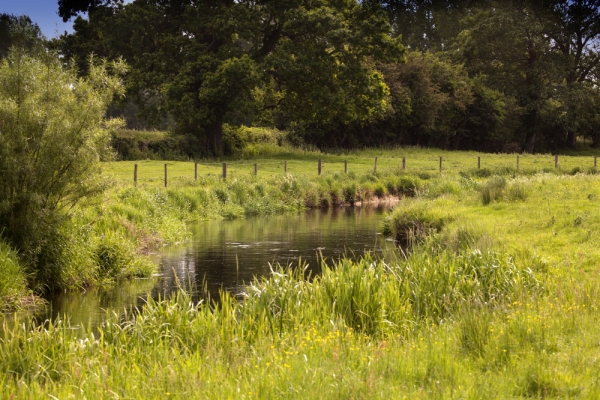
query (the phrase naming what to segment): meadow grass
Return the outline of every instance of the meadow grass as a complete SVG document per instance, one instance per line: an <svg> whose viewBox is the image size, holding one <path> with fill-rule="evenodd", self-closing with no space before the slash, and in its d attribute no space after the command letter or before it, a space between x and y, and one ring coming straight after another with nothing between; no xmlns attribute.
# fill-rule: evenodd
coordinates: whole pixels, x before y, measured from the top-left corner
<svg viewBox="0 0 600 400"><path fill-rule="evenodd" d="M326 174L343 173L345 160L349 173L361 175L374 171L377 156L377 171L396 170L402 169L402 159L405 159L405 172L416 174L433 174L439 172L439 158L442 157L442 172L451 174L478 169L478 156L481 160L480 175L489 174L493 171L503 171L507 173L532 174L542 172L563 174L592 171L594 167L594 155L559 155L559 167L555 169L554 156L550 154L492 154L467 151L449 151L408 147L393 149L374 149L358 150L334 153L324 153L290 148L289 151L281 150L266 157L252 157L244 159L211 159L183 161L155 161L149 160L108 162L103 164L104 173L122 184L133 184L134 165L138 163L138 185L147 186L164 186L164 165L167 164L169 184L177 186L188 183L194 179L194 162L198 162L198 174L221 177L223 161L227 163L227 177L234 178L249 176L254 174L254 164L257 164L258 176L276 177L284 175L284 162L287 162L287 172L295 176L316 176L318 171L318 160L322 159L322 172ZM517 156L519 160L519 167L517 171Z"/></svg>
<svg viewBox="0 0 600 400"><path fill-rule="evenodd" d="M20 301L27 293L26 275L19 262L18 254L7 244L0 240L0 311L9 311L18 308Z"/></svg>
<svg viewBox="0 0 600 400"><path fill-rule="evenodd" d="M328 171L320 177L310 173L286 176L234 176L224 182L217 176L203 176L199 182L183 181L174 188L120 186L107 194L107 201L81 217L97 221L99 232L112 231L129 238L140 249L153 240L171 243L185 238L185 221L208 217L221 218L290 210L335 203L388 194L404 196L382 228L397 239L410 238L396 253L381 260L370 256L322 266L322 273L307 280L304 270L273 266L273 273L248 285L241 301L228 293L196 304L184 293L158 301L151 300L137 312L112 313L97 330L73 331L67 321L6 324L0 338L1 398L73 397L100 398L522 398L600 398L598 308L600 291L598 235L600 231L600 175L543 169L515 170L501 165L484 170L468 167L454 173L423 170L407 174L390 165L387 171L342 174Z"/></svg>

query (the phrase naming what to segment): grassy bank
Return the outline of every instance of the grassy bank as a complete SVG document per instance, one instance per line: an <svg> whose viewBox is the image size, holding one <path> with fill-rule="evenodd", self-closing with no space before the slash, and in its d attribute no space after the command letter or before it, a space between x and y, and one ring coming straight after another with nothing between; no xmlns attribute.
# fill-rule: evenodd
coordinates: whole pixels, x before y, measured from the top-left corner
<svg viewBox="0 0 600 400"><path fill-rule="evenodd" d="M359 194L371 185L410 180L412 190L389 217L385 229L404 246L395 259L344 260L309 282L301 273L276 268L272 276L249 285L242 303L225 294L217 306L208 301L195 305L185 295L149 304L136 316L113 315L96 333L73 332L63 321L37 328L22 323L6 329L0 345L2 360L2 397L27 398L49 395L62 398L70 396L152 398L179 397L206 398L461 398L513 398L531 397L594 398L600 396L597 365L598 341L599 251L595 238L600 234L600 176L587 174L519 173L500 168L495 171L465 170L461 173L406 175L388 172L336 179L326 174L320 178L284 177L234 179L225 183L217 179L165 190L157 188L121 188L111 193L102 213L107 220L128 221L149 234L170 236L134 213L152 215L153 204L161 204L166 216L182 213L182 221L209 215L220 217L235 206L241 216L255 211L255 202L262 201L260 210L283 211L276 206L300 198L295 204L305 208L308 188L326 188L328 178L343 185L355 183ZM237 197L233 195L237 183L248 191ZM255 185L261 184L268 196L259 196ZM219 198L219 187L230 196ZM173 228L173 241L180 230Z"/></svg>

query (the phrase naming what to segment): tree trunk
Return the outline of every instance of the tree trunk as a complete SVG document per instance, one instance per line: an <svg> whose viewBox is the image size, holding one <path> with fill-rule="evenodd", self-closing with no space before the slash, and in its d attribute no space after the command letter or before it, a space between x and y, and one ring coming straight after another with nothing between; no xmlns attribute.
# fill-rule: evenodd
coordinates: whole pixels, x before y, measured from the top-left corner
<svg viewBox="0 0 600 400"><path fill-rule="evenodd" d="M525 144L525 152L532 154L535 147L535 143L537 135L537 115L536 111L531 111L525 115L524 121L524 125L527 130L527 134Z"/></svg>
<svg viewBox="0 0 600 400"><path fill-rule="evenodd" d="M207 134L207 145L209 152L216 156L223 156L223 135L222 122L223 118L222 115L218 115L214 122L209 126Z"/></svg>
<svg viewBox="0 0 600 400"><path fill-rule="evenodd" d="M525 151L528 153L532 154L534 150L535 145L535 141L537 134L536 130L535 129L531 129L528 134L526 140Z"/></svg>
<svg viewBox="0 0 600 400"><path fill-rule="evenodd" d="M568 131L567 136L567 145L572 148L575 148L576 146L576 141L577 137L576 132L574 129L572 129Z"/></svg>

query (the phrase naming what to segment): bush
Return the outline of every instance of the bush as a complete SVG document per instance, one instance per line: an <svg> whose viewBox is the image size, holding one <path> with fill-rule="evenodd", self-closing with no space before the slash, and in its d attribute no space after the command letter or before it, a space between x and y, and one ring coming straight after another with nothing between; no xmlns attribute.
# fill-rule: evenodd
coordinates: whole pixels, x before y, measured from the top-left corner
<svg viewBox="0 0 600 400"><path fill-rule="evenodd" d="M272 153L273 149L283 145L284 139L284 133L274 128L246 127L244 126L236 127L226 124L223 127L223 138L224 154L230 156L245 156L252 157L264 154Z"/></svg>
<svg viewBox="0 0 600 400"><path fill-rule="evenodd" d="M396 192L400 195L408 197L415 197L422 185L420 180L418 177L410 176L401 176L398 181L397 185Z"/></svg>
<svg viewBox="0 0 600 400"><path fill-rule="evenodd" d="M409 248L416 244L429 235L436 232L440 231L450 218L439 213L429 208L429 203L424 201L413 202L404 202L400 205L396 206L392 212L386 219L384 223L384 233L392 237L404 248Z"/></svg>
<svg viewBox="0 0 600 400"><path fill-rule="evenodd" d="M119 78L108 73L109 67L119 73L125 70L121 63L104 64L89 60L90 68L88 78L79 78L75 66L63 67L63 61L48 53L43 53L36 59L14 48L6 58L0 61L0 171L0 230L4 228L4 235L13 248L18 249L23 261L36 278L55 278L60 275L54 271L47 274L45 262L51 262L55 268L61 268L62 261L52 258L68 254L61 241L64 236L61 230L71 217L68 212L75 205L103 191L107 182L101 177L98 159L109 156L108 145L111 133L119 125L105 120L106 108L116 95L124 91ZM39 283L51 286L56 283L44 280Z"/></svg>
<svg viewBox="0 0 600 400"><path fill-rule="evenodd" d="M125 130L120 130L112 134L111 145L115 153L116 158L120 160L130 160L128 161L149 159L154 160L187 160L197 155L202 153L196 139L190 136L178 135L162 132L156 132Z"/></svg>

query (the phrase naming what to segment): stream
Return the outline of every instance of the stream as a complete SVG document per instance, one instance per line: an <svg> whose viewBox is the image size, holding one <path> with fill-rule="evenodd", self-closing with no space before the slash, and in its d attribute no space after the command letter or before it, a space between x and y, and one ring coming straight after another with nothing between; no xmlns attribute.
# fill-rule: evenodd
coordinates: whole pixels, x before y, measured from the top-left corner
<svg viewBox="0 0 600 400"><path fill-rule="evenodd" d="M329 264L341 257L358 258L367 252L382 254L394 247L378 232L390 206L365 205L361 207L352 207L324 210L311 210L298 214L252 217L244 219L201 222L193 226L193 240L183 245L162 248L158 253L150 255L159 265L159 273L156 277L124 283L109 289L91 289L81 292L59 293L49 298L50 307L39 316L40 320L61 317L69 320L71 326L96 326L104 320L108 312L120 312L142 306L149 295L156 299L165 297L182 288L198 299L199 288L206 287L212 298L217 298L220 290L226 290L238 295L242 292L245 284L250 283L256 277L268 275L273 265L305 266L313 275L319 272L321 260Z"/></svg>

